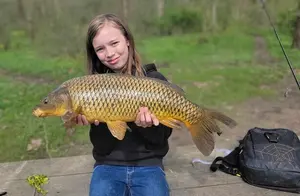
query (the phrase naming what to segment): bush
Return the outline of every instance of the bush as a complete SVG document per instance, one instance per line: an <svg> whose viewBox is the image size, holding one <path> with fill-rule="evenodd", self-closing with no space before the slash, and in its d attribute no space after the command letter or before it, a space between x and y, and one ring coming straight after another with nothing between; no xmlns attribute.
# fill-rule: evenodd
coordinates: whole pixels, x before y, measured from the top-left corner
<svg viewBox="0 0 300 196"><path fill-rule="evenodd" d="M166 10L163 16L160 18L155 19L151 21L147 20L148 21L144 21L144 25L145 29L147 29L148 34L168 35L186 33L201 32L202 30L202 16L200 12L199 14L199 10L194 10L191 8L181 8L177 9L174 9Z"/></svg>
<svg viewBox="0 0 300 196"><path fill-rule="evenodd" d="M290 10L289 10L280 14L279 15L277 23L279 30L282 32L289 34L293 33L294 28L295 28L297 12L297 9L292 9Z"/></svg>

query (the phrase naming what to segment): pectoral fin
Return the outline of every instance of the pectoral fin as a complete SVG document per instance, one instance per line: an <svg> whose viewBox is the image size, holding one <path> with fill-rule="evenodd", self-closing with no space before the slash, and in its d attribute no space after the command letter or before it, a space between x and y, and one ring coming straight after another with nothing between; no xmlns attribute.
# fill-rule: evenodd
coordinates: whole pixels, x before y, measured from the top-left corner
<svg viewBox="0 0 300 196"><path fill-rule="evenodd" d="M76 114L74 112L68 111L66 114L61 117L62 120L65 128L68 135L69 136L70 136L75 132L76 120Z"/></svg>
<svg viewBox="0 0 300 196"><path fill-rule="evenodd" d="M163 119L159 119L159 122L164 125L174 129L176 129L174 128L178 129L182 128L182 122L173 118L165 118Z"/></svg>
<svg viewBox="0 0 300 196"><path fill-rule="evenodd" d="M119 140L123 140L123 139L125 136L126 130L129 129L130 129L127 124L126 122L120 121L108 121L107 123L106 121L108 128L113 136Z"/></svg>

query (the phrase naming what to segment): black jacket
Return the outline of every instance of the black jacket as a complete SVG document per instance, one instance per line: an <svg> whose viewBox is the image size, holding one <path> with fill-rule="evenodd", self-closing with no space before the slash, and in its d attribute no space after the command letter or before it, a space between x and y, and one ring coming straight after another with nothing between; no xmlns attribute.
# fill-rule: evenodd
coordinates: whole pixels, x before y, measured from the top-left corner
<svg viewBox="0 0 300 196"><path fill-rule="evenodd" d="M115 137L112 136L105 123L101 123L97 126L92 123L90 130L90 139L93 145L93 156L96 161L95 166L99 164L125 165L130 166L146 166L153 165L162 166L162 159L167 153L169 149L168 140L169 136L171 135L172 129L161 124L154 126L146 128L141 127L137 126L133 121L127 124L131 128L132 132L127 131L125 137L122 141L118 141ZM146 73L147 77L157 78L163 80L168 81L162 74L158 72L153 64L149 64L150 69L146 69Z"/></svg>

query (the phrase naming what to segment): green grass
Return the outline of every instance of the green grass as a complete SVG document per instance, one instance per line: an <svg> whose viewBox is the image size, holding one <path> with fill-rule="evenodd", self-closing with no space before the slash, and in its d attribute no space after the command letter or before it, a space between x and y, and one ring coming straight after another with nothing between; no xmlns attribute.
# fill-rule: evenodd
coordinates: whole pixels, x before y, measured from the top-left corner
<svg viewBox="0 0 300 196"><path fill-rule="evenodd" d="M262 34L266 40L269 48L269 50L272 56L276 57L280 62L281 60L281 66L288 68L288 65L283 53L282 48L281 50L280 45L273 31L269 30L270 31L263 31ZM299 64L300 56L300 50L295 49L291 48L292 38L290 35L283 34L280 32L278 32L280 40L289 59L292 64L293 68L300 68L300 62Z"/></svg>
<svg viewBox="0 0 300 196"><path fill-rule="evenodd" d="M253 62L254 48L254 40L252 36L239 32L230 31L217 35L199 35L195 34L179 36L153 38L137 41L138 48L144 58L143 63L156 61L158 65L167 63L168 67L159 67L160 71L173 82L184 88L189 99L199 104L215 108L240 102L255 96L266 96L273 95L274 90L262 87L278 82L287 72L288 68L272 31L263 32L263 36L267 38L268 47L272 55L279 58L281 62L271 65L258 65ZM0 141L2 145L0 145L1 154L0 161L12 161L35 158L47 158L45 132L48 139L48 146L51 156L66 156L68 147L63 126L59 118L36 119L31 115L31 111L38 101L56 86L60 82L69 78L84 74L84 61L64 58L54 59L39 56L33 52L19 51L0 52L0 69L13 73L21 74L27 80L18 80L12 75L1 75L0 80ZM88 132L88 127L79 128L73 139L76 145L89 143ZM290 40L287 36L282 39L293 63L299 61L299 52L288 48ZM27 146L32 138L40 138L44 141L42 145L37 151L27 151ZM44 77L56 83L47 82L41 83L34 79Z"/></svg>
<svg viewBox="0 0 300 196"><path fill-rule="evenodd" d="M21 51L10 51L8 52L0 52L0 68L4 69L17 74L23 74L29 76L38 77L42 77L48 79L52 79L61 81L69 78L81 75L85 73L84 61L67 58L44 58L40 56L33 52Z"/></svg>
<svg viewBox="0 0 300 196"><path fill-rule="evenodd" d="M252 69L247 66L236 67L232 66L226 66L226 68L211 68L204 70L196 69L189 75L174 74L174 80L182 86L186 86L187 96L192 100L197 103L211 107L216 107L230 105L238 103L254 96L262 96L273 95L274 92L270 89L266 89L262 88L261 89L262 85L269 85L277 81L283 76L283 72L279 71L280 70L274 71L267 67L258 66ZM206 86L198 88L193 84L195 80L202 84L206 84ZM182 85L181 81L185 81Z"/></svg>
<svg viewBox="0 0 300 196"><path fill-rule="evenodd" d="M43 158L48 157L46 150L46 138L48 138L48 145L50 156L60 156L66 153L66 144L65 132L60 119L56 118L38 119L32 116L31 112L33 108L46 93L53 89L54 85L50 84L46 84L26 83L17 81L10 77L2 76L0 78L0 87L1 91L0 96L0 143L1 141L0 150L1 152L0 161L12 161L35 158ZM73 142L78 143L87 141L87 131L79 127L76 134L72 140ZM31 139L38 139L38 138L42 139L42 145L37 151L27 151L27 146Z"/></svg>
<svg viewBox="0 0 300 196"><path fill-rule="evenodd" d="M267 96L274 95L274 91L262 87L280 81L287 72L284 62L280 62L280 64L268 65L260 65L255 63L254 58L254 38L250 33L236 32L229 31L219 35L189 35L174 37L169 37L153 38L140 43L142 54L148 61L155 62L163 64L168 63L168 67L163 66L159 69L167 76L171 76L173 82L179 85L185 89L188 97L195 102L204 105L212 107L217 107L230 104L235 104L254 96ZM269 49L274 57L282 57L282 53L278 52L278 47L272 38L272 32L263 32L262 35L266 37ZM206 86L198 88L195 82L200 83ZM295 54L293 59L300 59ZM289 44L286 40L285 45Z"/></svg>
<svg viewBox="0 0 300 196"><path fill-rule="evenodd" d="M155 60L159 62L164 61L175 64L182 67L199 67L206 68L214 65L241 62L247 62L251 61L253 53L253 38L244 34L234 33L236 34L229 33L225 33L221 35L203 35L193 34L180 36L155 38L145 40L141 44L142 53L145 58L151 60Z"/></svg>

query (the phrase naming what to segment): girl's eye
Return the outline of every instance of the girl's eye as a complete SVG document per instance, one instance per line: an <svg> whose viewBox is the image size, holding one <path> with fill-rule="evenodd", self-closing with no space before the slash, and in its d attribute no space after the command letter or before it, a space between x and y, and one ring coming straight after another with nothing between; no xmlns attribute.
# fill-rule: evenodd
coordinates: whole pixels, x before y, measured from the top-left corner
<svg viewBox="0 0 300 196"><path fill-rule="evenodd" d="M113 42L113 44L114 46L118 44L118 42Z"/></svg>
<svg viewBox="0 0 300 196"><path fill-rule="evenodd" d="M99 48L95 51L99 52L97 51L102 51L103 49L104 48Z"/></svg>

